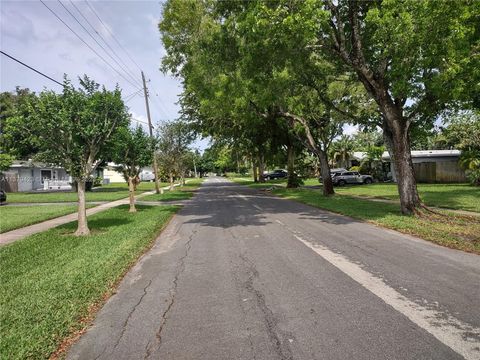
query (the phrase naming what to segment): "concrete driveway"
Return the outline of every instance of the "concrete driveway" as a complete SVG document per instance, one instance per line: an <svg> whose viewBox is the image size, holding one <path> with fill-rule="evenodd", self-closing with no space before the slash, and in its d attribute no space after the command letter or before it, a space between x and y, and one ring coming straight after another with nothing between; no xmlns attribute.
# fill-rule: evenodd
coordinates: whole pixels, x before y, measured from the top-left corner
<svg viewBox="0 0 480 360"><path fill-rule="evenodd" d="M93 325L69 352L68 359L375 359L480 359L480 257L445 248L411 237L236 185L218 177L207 181L189 205L182 209L158 239L155 245L127 275L118 289L99 313Z"/></svg>

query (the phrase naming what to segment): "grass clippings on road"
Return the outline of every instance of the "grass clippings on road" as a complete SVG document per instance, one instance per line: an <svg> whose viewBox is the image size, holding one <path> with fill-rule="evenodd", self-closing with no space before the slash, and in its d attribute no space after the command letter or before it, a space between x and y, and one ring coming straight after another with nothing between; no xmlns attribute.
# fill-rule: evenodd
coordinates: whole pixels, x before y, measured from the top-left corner
<svg viewBox="0 0 480 360"><path fill-rule="evenodd" d="M61 216L76 212L78 207L75 205L33 206L13 206L5 205L0 207L0 233L2 233L41 222Z"/></svg>
<svg viewBox="0 0 480 360"><path fill-rule="evenodd" d="M381 226L419 237L443 246L480 254L480 218L454 214L443 210L437 214L424 212L419 216L406 216L401 214L399 204L381 203L340 194L329 197L322 196L321 190L299 189L278 189L271 190L274 194L320 208L359 219Z"/></svg>
<svg viewBox="0 0 480 360"><path fill-rule="evenodd" d="M152 243L158 234L178 208L171 206L137 206L138 213L128 213L128 206L124 205L90 216L88 221L93 235L86 237L76 237L72 235L76 227L76 222L71 223L34 235L0 248L0 261L2 268L0 275L0 324L1 328L0 347L0 359L46 359L57 348L64 338L82 329L81 319L88 315L91 306L102 301L105 294L109 293L125 272Z"/></svg>

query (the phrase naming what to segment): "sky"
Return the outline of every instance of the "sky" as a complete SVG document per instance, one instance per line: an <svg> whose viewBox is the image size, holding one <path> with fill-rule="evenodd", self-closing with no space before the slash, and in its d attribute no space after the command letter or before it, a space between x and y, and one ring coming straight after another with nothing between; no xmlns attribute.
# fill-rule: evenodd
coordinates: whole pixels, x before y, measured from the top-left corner
<svg viewBox="0 0 480 360"><path fill-rule="evenodd" d="M158 1L132 1L76 0L72 2L68 0L44 0L46 7L40 0L20 1L8 1L0 0L1 29L0 44L1 50L56 80L62 83L64 74L75 80L84 74L110 89L119 85L133 118L146 123L146 112L143 92L139 91L137 95L129 96L141 88L141 69L145 74L150 94L150 109L154 126L160 122L177 118L179 109L177 102L182 88L179 80L164 74L159 70L162 57L165 53L157 26L161 15L162 4ZM17 85L37 92L47 89L61 92L61 86L28 69L1 54L0 59L0 91L13 91ZM52 10L96 52L93 51L50 11L46 6ZM203 148L207 145L207 141L197 141L194 147ZM71 14L75 16L85 29L79 24Z"/></svg>
<svg viewBox="0 0 480 360"><path fill-rule="evenodd" d="M161 16L162 5L160 1L102 0L72 0L44 0L45 5L39 0L24 1L20 0L8 1L0 0L1 29L0 44L1 50L60 82L65 74L71 79L75 79L86 74L97 82L111 89L119 85L133 118L139 120L142 127L146 121L145 102L141 90L136 95L130 96L141 88L140 68L145 73L150 93L150 107L154 126L163 121L177 119L179 108L177 101L182 89L179 80L164 74L159 70L162 57L165 53L157 26ZM60 92L62 87L2 55L0 55L0 91L13 91L17 85L37 92L48 89ZM208 146L208 139L195 141L193 147L202 150ZM83 42L45 6L52 10L76 33L82 38ZM350 134L356 131L355 126L346 126L345 133ZM85 28L78 24L72 13ZM84 43L88 43L95 52ZM94 40L95 38L103 49ZM97 35L93 29L102 36Z"/></svg>

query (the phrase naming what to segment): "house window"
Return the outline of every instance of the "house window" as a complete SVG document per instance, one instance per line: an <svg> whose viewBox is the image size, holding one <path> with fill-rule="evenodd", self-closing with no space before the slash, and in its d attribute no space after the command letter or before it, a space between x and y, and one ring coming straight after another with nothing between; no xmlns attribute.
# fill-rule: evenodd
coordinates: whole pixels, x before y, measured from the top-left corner
<svg viewBox="0 0 480 360"><path fill-rule="evenodd" d="M52 171L50 170L41 170L41 183L43 184L45 179L47 180L51 180L52 178Z"/></svg>

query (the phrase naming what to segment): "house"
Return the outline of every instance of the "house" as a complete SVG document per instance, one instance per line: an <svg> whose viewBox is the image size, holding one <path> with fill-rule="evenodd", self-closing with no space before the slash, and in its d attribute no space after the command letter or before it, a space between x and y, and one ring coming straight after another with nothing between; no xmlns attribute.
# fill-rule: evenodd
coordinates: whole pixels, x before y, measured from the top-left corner
<svg viewBox="0 0 480 360"><path fill-rule="evenodd" d="M72 178L65 169L59 166L28 160L15 160L7 171L4 171L0 180L0 188L8 192L19 192L72 190ZM98 168L95 172L94 177L103 177L103 170Z"/></svg>
<svg viewBox="0 0 480 360"><path fill-rule="evenodd" d="M104 183L117 183L121 182L121 183L125 182L125 178L121 172L117 171L117 167L118 165L110 161L104 169L103 173ZM144 167L141 171L139 176L141 181L154 181L154 176L153 169L149 167Z"/></svg>
<svg viewBox="0 0 480 360"><path fill-rule="evenodd" d="M458 164L459 159L461 154L461 150L422 150L411 152L415 175L415 177L418 182L432 183L458 183L467 181L465 172ZM382 157L382 160L390 163L391 161L389 153L385 152ZM391 164L390 169L394 182L396 178L393 164Z"/></svg>
<svg viewBox="0 0 480 360"><path fill-rule="evenodd" d="M465 171L458 166L458 161L462 151L456 150L415 150L411 152L415 175L417 181L427 183L458 183L467 181ZM386 177L396 181L396 177L395 170L390 158L390 154L385 151L382 156L382 161L385 162L384 170L387 176ZM353 152L349 160L349 167L354 166L358 166L366 156L366 152Z"/></svg>
<svg viewBox="0 0 480 360"><path fill-rule="evenodd" d="M37 162L30 160L23 161L15 160L7 171L4 171L2 176L1 187L7 192L24 192L42 190L71 190L71 178L63 168L54 165Z"/></svg>

